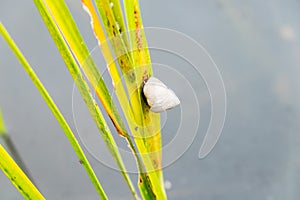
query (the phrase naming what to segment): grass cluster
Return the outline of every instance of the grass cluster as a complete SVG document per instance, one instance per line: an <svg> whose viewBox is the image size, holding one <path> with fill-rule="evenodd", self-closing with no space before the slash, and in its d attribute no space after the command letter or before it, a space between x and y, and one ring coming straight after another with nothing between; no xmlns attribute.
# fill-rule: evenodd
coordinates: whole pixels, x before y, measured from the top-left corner
<svg viewBox="0 0 300 200"><path fill-rule="evenodd" d="M102 77L84 41L68 7L63 0L34 0L35 5L68 69L108 149L118 166L131 192L134 199L139 199L140 194L143 199L167 199L163 185L163 177L161 167L161 145L160 118L159 114L151 112L147 104L142 97L142 85L146 79L153 75L150 56L144 31L138 0L123 0L122 6L119 0L82 0L83 7L88 13L91 19L91 26L100 46L108 67L117 97L122 109L118 110ZM70 127L44 86L5 28L0 21L0 33L16 56L45 101L60 125L99 195L100 199L109 199ZM0 147L0 167L23 196L27 199L45 199L42 195L9 155L1 145ZM136 160L136 164L139 170L138 192L127 171L117 145L104 117L106 113L112 121L116 130L128 143ZM0 134L6 134L3 118L0 112ZM95 92L102 105L98 105L91 92ZM121 118L121 112L124 112L125 120ZM100 106L107 112L102 114ZM127 130L125 124L128 124L129 130Z"/></svg>

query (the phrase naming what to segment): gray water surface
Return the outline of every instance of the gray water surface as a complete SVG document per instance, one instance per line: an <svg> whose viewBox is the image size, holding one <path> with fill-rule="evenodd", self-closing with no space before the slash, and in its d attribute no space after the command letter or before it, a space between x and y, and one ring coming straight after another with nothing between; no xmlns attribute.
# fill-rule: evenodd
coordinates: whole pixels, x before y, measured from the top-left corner
<svg viewBox="0 0 300 200"><path fill-rule="evenodd" d="M300 134L300 94L299 90L300 58L300 2L295 0L281 1L277 0L269 1L226 1L222 0L204 1L155 1L141 1L141 8L145 27L161 27L177 30L193 38L206 48L216 63L224 80L227 96L227 116L221 138L211 154L203 160L198 160L198 154L210 117L208 94L204 83L176 61L157 51L151 53L153 62L166 63L180 72L185 72L200 97L201 120L197 136L188 150L175 162L163 170L169 187L167 191L169 199L212 200L296 200L300 199ZM9 133L31 172L38 186L47 199L98 199L97 194L61 129L27 75L4 41L0 38L0 103ZM33 3L29 1L15 1L0 0L0 18L36 71L74 131L75 129L72 113L72 100L73 82ZM90 160L110 199L132 199L129 191L119 172L100 163L85 149ZM93 49L97 44L90 27L88 15L82 10L80 1L67 1L89 48ZM3 173L0 173L0 199L23 199ZM176 131L177 110L169 111L168 122L164 128L163 143L168 143L173 137L172 133ZM189 102L185 90L179 82L170 78L170 86L178 92L183 102ZM87 125L81 128L86 132L90 132L94 128ZM83 119L82 124L89 124L88 119ZM133 180L137 183L137 175L132 175ZM118 142L122 144L122 139L118 138Z"/></svg>

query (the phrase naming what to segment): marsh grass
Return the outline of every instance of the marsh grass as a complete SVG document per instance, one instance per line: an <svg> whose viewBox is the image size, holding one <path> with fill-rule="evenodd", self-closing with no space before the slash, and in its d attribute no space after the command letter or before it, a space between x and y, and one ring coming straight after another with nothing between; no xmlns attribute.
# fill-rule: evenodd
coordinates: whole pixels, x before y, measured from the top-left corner
<svg viewBox="0 0 300 200"><path fill-rule="evenodd" d="M122 120L120 111L116 107L92 57L66 4L61 0L33 0L39 12L79 91L109 151L116 162L131 192L134 199L140 199L127 171L114 138L97 103L93 96L91 91L95 91L97 97L101 102L103 107L113 123L117 132L126 139L136 160L137 167L139 171L139 179L138 188L143 199L166 199L161 168L161 145L160 118L159 114L152 113L142 97L142 85L146 78L152 76L151 60L143 27L138 0L123 0L125 14L123 14L120 2L115 0L95 0L95 4L89 0L81 0L86 10L90 14L92 27L108 66L112 80L117 86L115 91L125 117L126 121ZM106 194L70 127L46 89L4 27L1 22L0 32L37 88L60 125L99 195L100 199L108 199ZM9 177L17 187L29 188L25 195L19 190L26 199L44 199L29 180L16 183ZM12 161L6 166L0 165L3 171L8 168L13 170L10 174L20 173ZM0 114L0 134L6 133L5 127ZM4 149L0 149L1 156L6 156ZM125 127L125 123L129 125L129 131ZM117 59L113 59L113 55L117 55ZM134 136L134 140L130 136L130 132ZM121 76L125 81L122 85ZM128 99L127 94L130 94Z"/></svg>

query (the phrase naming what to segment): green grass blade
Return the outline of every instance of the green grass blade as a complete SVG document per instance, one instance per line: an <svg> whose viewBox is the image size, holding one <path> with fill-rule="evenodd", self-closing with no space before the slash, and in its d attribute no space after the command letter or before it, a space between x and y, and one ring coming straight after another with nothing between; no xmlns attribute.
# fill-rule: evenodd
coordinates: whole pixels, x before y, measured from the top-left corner
<svg viewBox="0 0 300 200"><path fill-rule="evenodd" d="M135 82L135 78L134 71L132 70L134 65L134 61L133 61L130 53L126 34L122 34L126 30L124 25L121 25L125 23L124 22L120 20L120 16L115 16L113 12L113 7L111 7L110 1L106 0L95 0L96 5L100 15L108 37L109 38L112 45L113 50L117 59L123 75L126 82L130 82L133 83ZM124 30L123 30L119 27L124 26ZM119 22L115 20L119 18Z"/></svg>
<svg viewBox="0 0 300 200"><path fill-rule="evenodd" d="M118 25L121 24L120 19L121 12L113 10L115 4L111 4L109 0L95 0L99 12L101 17L107 34L110 42L112 46L122 72L128 91L133 112L133 116L126 116L126 110L124 113L129 123L130 129L135 138L135 143L136 143L145 165L150 184L157 198L162 199L166 198L165 192L163 186L163 181L161 167L161 145L160 124L159 115L151 112L149 112L149 107L143 100L141 86L144 80L148 77L152 75L151 60L150 62L149 51L147 56L148 49L144 50L143 47L140 54L141 55L140 59L137 55L134 58L130 48L126 43L127 33L118 32ZM139 185L141 190L150 186L142 185L146 182L141 181ZM138 41L147 48L145 40ZM139 7L134 6L134 9L139 11ZM134 35L134 30L128 35ZM129 2L130 6L134 5L133 2ZM136 45L133 47L140 47L140 45ZM140 18L139 24L142 25ZM134 11L132 8L132 12L134 15ZM136 127L140 127L137 130Z"/></svg>
<svg viewBox="0 0 300 200"><path fill-rule="evenodd" d="M19 153L19 152L13 142L9 134L4 134L6 135L2 135L3 140L6 147L12 156L13 158L19 166L31 181L35 184L34 180L29 170L26 166L24 162Z"/></svg>
<svg viewBox="0 0 300 200"><path fill-rule="evenodd" d="M133 58L137 67L139 67L144 66L148 76L152 75L152 70L150 56L146 39L145 33L143 29L143 25L139 5L139 1L137 0L123 0L124 4L126 17L127 21L128 34L129 34L131 49L129 50L133 51Z"/></svg>
<svg viewBox="0 0 300 200"><path fill-rule="evenodd" d="M121 81L120 75L115 62L114 63L112 53L108 47L104 31L102 27L93 4L91 0L82 0L82 2L91 19L91 25L93 29L95 35L97 39L105 59L108 63L109 71L115 87L114 88L119 101L123 111L125 111L124 113L127 121L129 121L132 114L131 108L128 103L128 98L126 94L124 86ZM141 193L145 198L143 199L156 199L152 189L151 183L145 170L143 162L140 157L137 153L138 151L134 145L133 146L134 141L130 137L126 137L128 143L136 159L137 164L140 174L140 182L144 187L140 188ZM133 130L135 125L130 125ZM148 158L148 163L152 163L151 162Z"/></svg>
<svg viewBox="0 0 300 200"><path fill-rule="evenodd" d="M124 165L119 151L115 141L113 137L97 104L93 98L88 86L84 79L79 67L76 62L71 53L64 39L46 7L41 0L35 0L36 5L44 22L58 49L65 63L68 68L71 75L82 97L85 102L90 113L97 127L109 150L116 162L131 192L135 199L139 199L138 198L137 194ZM64 10L60 10L60 12L68 12Z"/></svg>
<svg viewBox="0 0 300 200"><path fill-rule="evenodd" d="M95 64L90 59L87 48L82 46L84 44L83 40L78 30L74 21L73 20L71 15L67 9L66 5L61 1L48 1L48 6L51 11L54 18L65 38L72 50L74 54L79 62L86 62L81 65L84 71L91 71L91 73L85 73L93 77L89 78L89 80L94 80L98 79L102 81L101 76L100 78L97 71L96 75L94 68L96 69ZM148 181L147 177L143 169L143 164L141 160L137 154L137 150L126 131L122 122L119 122L119 126L121 127L122 131L121 135L123 135L127 140L134 154L139 168L142 173L141 177L145 183ZM123 96L126 96L124 90L125 89L121 90L122 84L118 84L116 91L119 98L123 93ZM107 44L103 44L105 45L101 45L102 50L105 49L104 51L105 57L113 58L111 56L107 56L110 52ZM120 102L122 106L128 108L128 101L125 97ZM108 92L104 87L100 87L102 88L102 95L107 96ZM98 37L99 41L103 40L104 36L103 31ZM112 99L106 98L110 100L108 101L114 110ZM152 193L151 188L148 187L147 193L150 194ZM110 74L117 74L112 71L117 72L117 70L110 70ZM114 117L119 121L119 116ZM90 2L85 2L86 6ZM67 18L72 18L69 20L64 20ZM117 78L118 79L117 83L121 80ZM87 60L83 60L84 57ZM113 59L107 59L111 61ZM118 115L115 112L114 115ZM97 21L93 21L94 23ZM77 46L80 44L81 46ZM123 24L124 27L124 21ZM109 68L112 69L112 67Z"/></svg>
<svg viewBox="0 0 300 200"><path fill-rule="evenodd" d="M126 34L127 30L126 29L125 22L121 7L120 0L102 0L103 5L108 8L106 5L109 4L110 10L112 13L112 18L110 19L114 19L114 21L112 20L109 21L115 22L115 27L112 26L112 36L120 35L121 38L125 49L123 53L130 53L130 51L128 51L130 48L128 38ZM115 31L115 35L114 33L113 31ZM98 3L99 4L100 0Z"/></svg>
<svg viewBox="0 0 300 200"><path fill-rule="evenodd" d="M14 161L2 146L1 144L0 147L0 168L16 188L22 195L25 199L39 200L43 200L45 199L43 196L34 185L27 177L25 174Z"/></svg>
<svg viewBox="0 0 300 200"><path fill-rule="evenodd" d="M2 113L1 108L0 109L0 135L6 135L7 134L5 125Z"/></svg>
<svg viewBox="0 0 300 200"><path fill-rule="evenodd" d="M65 133L73 148L85 169L96 189L102 199L108 199L91 166L79 144L74 134L56 105L39 79L27 61L10 36L2 24L0 22L0 32L24 68L41 94L50 109ZM39 5L37 1L37 6Z"/></svg>
<svg viewBox="0 0 300 200"><path fill-rule="evenodd" d="M104 107L114 124L119 134L125 136L126 132L126 129L116 108L112 100L109 92L98 70L80 33L69 10L64 1L60 0L45 0L46 4L50 11L55 21L66 41L73 53L76 59L80 65L86 76Z"/></svg>
<svg viewBox="0 0 300 200"><path fill-rule="evenodd" d="M33 177L31 176L30 172L26 166L24 162L19 153L19 152L15 146L11 138L7 132L5 126L4 120L0 107L0 135L2 138L6 147L13 157L14 161L15 160L19 166L31 181L34 183Z"/></svg>

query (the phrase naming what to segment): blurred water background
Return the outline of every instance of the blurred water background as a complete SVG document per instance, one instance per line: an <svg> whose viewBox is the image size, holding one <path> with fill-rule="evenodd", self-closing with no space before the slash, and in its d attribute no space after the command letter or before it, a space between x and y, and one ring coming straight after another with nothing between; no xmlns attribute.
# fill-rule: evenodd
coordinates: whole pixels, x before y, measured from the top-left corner
<svg viewBox="0 0 300 200"><path fill-rule="evenodd" d="M237 1L214 0L162 1L141 1L144 27L160 27L173 29L187 34L206 48L218 66L224 80L227 96L227 117L221 138L211 154L203 160L198 160L198 152L210 117L209 104L204 85L199 84L199 88L194 86L195 91L203 91L203 101L200 101L201 117L199 132L191 146L176 162L164 169L164 173L167 183L169 199L250 200L298 200L300 196L300 122L300 93L299 89L300 59L300 2L296 0L282 1L278 0L268 1L251 0ZM40 189L47 199L62 199L66 200L97 199L97 194L84 171L62 131L34 86L4 41L0 38L0 103L8 130ZM74 130L75 126L72 114L72 100L73 82L32 1L16 1L0 0L0 18L34 68ZM130 193L120 174L99 162L92 156L87 154L110 199L131 199ZM82 9L80 1L67 1L89 47L94 48L97 44L91 31L88 16ZM0 173L0 199L16 200L22 198L3 173ZM165 125L163 132L170 132L163 136L164 142L171 139L175 121ZM169 57L154 51L152 60L161 62ZM168 64L175 67L179 72L183 70L175 60L167 60ZM180 88L181 84L175 80L172 84L172 88ZM136 175L132 175L134 182L138 181ZM184 89L179 96L185 97ZM82 127L87 131L91 127Z"/></svg>

